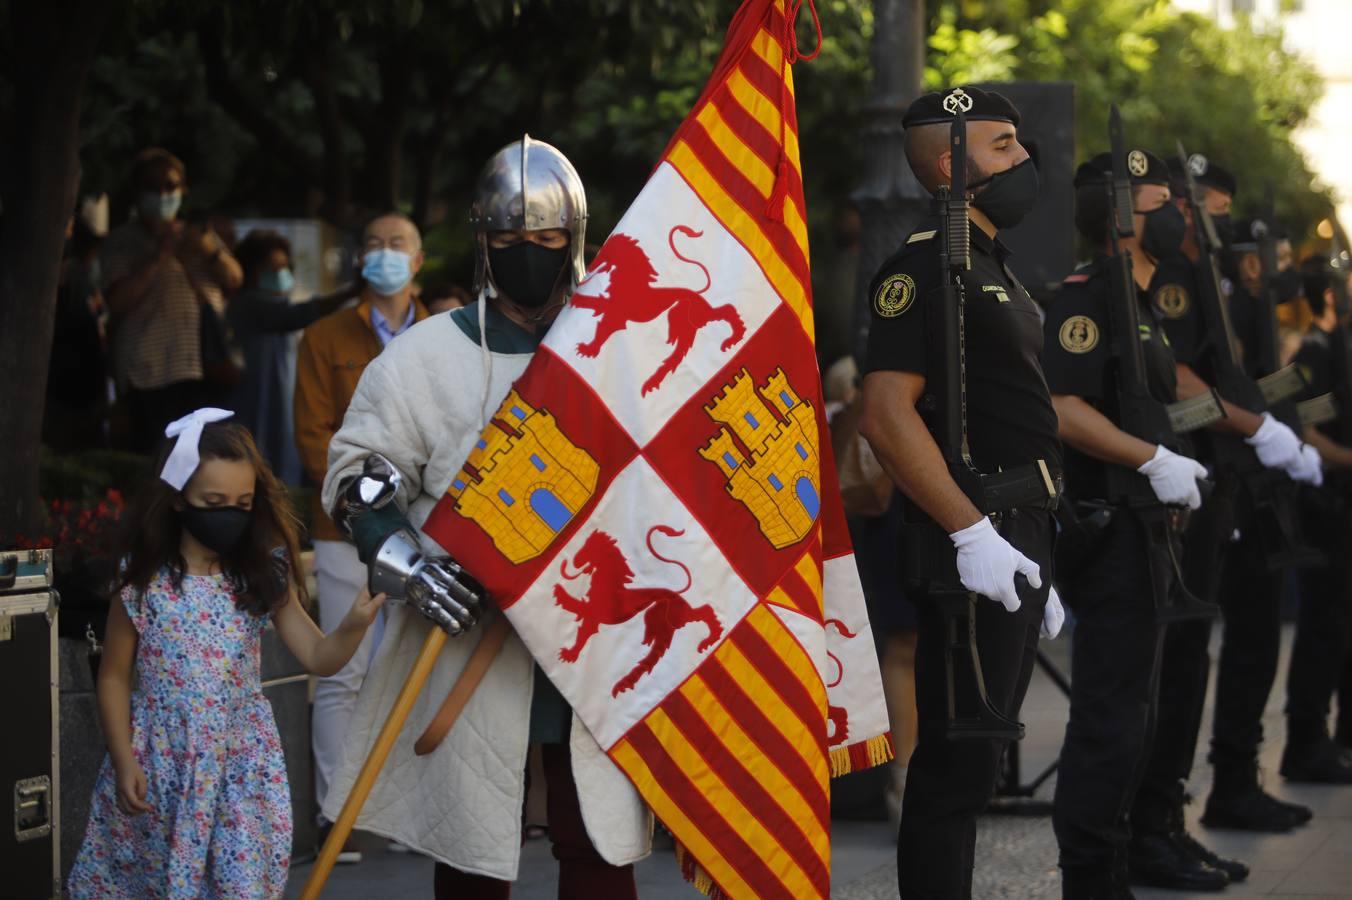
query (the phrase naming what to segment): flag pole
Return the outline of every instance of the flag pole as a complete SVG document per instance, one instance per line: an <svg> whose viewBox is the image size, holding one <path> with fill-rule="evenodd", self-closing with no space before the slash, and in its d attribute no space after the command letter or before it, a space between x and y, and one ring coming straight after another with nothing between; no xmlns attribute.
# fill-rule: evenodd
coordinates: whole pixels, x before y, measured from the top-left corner
<svg viewBox="0 0 1352 900"><path fill-rule="evenodd" d="M355 781L346 801L328 836L300 895L300 900L317 900L369 794L423 686L430 675L439 653L449 636L439 628L431 628L409 674L389 713L375 742ZM464 698L453 714L458 715L500 649L509 627L505 617L498 617L482 637L451 693ZM453 717L446 725L446 731L455 722Z"/></svg>

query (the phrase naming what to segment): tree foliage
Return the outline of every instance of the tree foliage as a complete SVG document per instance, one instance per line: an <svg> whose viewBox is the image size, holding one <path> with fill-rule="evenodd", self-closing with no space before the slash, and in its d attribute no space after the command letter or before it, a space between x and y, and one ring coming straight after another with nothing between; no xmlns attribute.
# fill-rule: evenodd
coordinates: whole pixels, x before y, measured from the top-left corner
<svg viewBox="0 0 1352 900"><path fill-rule="evenodd" d="M930 45L934 62L925 75L932 88L964 81L1015 79L1070 81L1075 84L1077 154L1084 159L1106 147L1108 109L1116 101L1122 110L1128 142L1173 157L1177 140L1234 170L1240 183L1239 210L1253 214L1263 211L1269 186L1275 195L1278 214L1298 233L1305 232L1330 211L1331 201L1290 136L1307 119L1322 93L1322 81L1311 65L1283 48L1280 29L1259 29L1246 22L1226 30L1201 15L1180 12L1163 0L1018 0L1000 4L968 0L941 6Z"/></svg>
<svg viewBox="0 0 1352 900"><path fill-rule="evenodd" d="M138 7L134 26L109 39L94 69L86 111L85 181L87 189L122 189L129 157L146 143L162 143L188 162L192 204L248 215L319 215L344 228L381 209L402 208L424 226L434 262L464 274L471 241L465 217L477 170L492 151L526 132L560 146L577 165L589 189L594 240L608 231L640 188L673 130L690 109L719 52L736 0L646 0L517 0L507 3L346 0L239 0L233 4L147 3ZM818 61L798 68L801 128L810 196L843 195L852 187L858 151L849 140L868 81L869 0L830 0L818 4L827 38ZM799 33L808 47L815 38L804 20Z"/></svg>

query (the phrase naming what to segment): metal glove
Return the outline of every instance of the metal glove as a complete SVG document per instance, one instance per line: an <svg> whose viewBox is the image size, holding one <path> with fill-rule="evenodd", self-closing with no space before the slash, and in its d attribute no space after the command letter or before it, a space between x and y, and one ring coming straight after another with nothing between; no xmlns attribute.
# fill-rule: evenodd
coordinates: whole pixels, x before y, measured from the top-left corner
<svg viewBox="0 0 1352 900"><path fill-rule="evenodd" d="M965 589L999 602L1010 612L1018 610L1021 604L1015 585L1015 576L1022 573L1033 588L1040 588L1041 582L1039 566L1018 551L999 535L988 518L983 517L977 523L949 535L957 550L957 567L960 580Z"/></svg>
<svg viewBox="0 0 1352 900"><path fill-rule="evenodd" d="M1165 505L1185 506L1194 511L1201 506L1201 496L1197 480L1207 476L1207 469L1195 460L1175 453L1160 444L1152 458L1137 469L1139 473L1148 477L1152 489L1159 501Z"/></svg>
<svg viewBox="0 0 1352 900"><path fill-rule="evenodd" d="M392 599L404 600L454 637L470 629L480 618L486 598L485 589L450 556L426 557L419 548L416 540L407 531L398 531L388 536L380 546L370 564L370 589L373 594L382 592Z"/></svg>

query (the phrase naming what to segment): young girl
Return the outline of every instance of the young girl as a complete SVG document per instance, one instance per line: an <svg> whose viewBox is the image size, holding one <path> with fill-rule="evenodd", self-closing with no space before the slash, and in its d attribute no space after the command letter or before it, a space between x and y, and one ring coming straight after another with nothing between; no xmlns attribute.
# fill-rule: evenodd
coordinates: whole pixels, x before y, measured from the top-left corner
<svg viewBox="0 0 1352 900"><path fill-rule="evenodd" d="M361 593L337 630L325 637L302 608L305 585L298 569L297 525L281 488L244 427L222 421L230 413L204 408L168 426L165 435L178 440L161 455L161 478L146 486L128 511L118 602L112 603L98 685L99 710L109 750L96 784L84 843L68 882L69 896L80 898L211 897L274 898L283 895L291 852L292 821L285 763L271 707L260 691L260 638L270 619L285 645L309 672L332 675L350 659L385 597Z"/></svg>

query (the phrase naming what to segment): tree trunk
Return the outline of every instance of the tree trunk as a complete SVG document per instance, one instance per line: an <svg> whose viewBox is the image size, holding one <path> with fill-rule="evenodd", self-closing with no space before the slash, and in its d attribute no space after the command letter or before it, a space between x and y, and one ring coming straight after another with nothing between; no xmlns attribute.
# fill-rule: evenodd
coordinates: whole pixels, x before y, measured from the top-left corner
<svg viewBox="0 0 1352 900"><path fill-rule="evenodd" d="M865 148L864 177L852 197L859 210L862 227L859 265L855 293L854 337L851 348L858 363L863 364L871 315L868 286L879 267L899 246L905 236L924 215L930 197L917 182L905 159L901 120L907 106L920 93L923 81L927 28L924 0L873 0L875 28L872 44L873 94L865 109L866 123L860 138Z"/></svg>
<svg viewBox="0 0 1352 900"><path fill-rule="evenodd" d="M3 217L0 221L0 381L7 393L0 408L0 549L12 547L16 534L34 534L42 519L38 486L41 431L60 268L66 227L73 211L77 191L80 107L85 80L99 37L115 5L107 0L66 0L62 2L10 4L13 33L24 37L15 41L11 69L19 76L12 120L1 129L10 143L0 194L3 200Z"/></svg>

